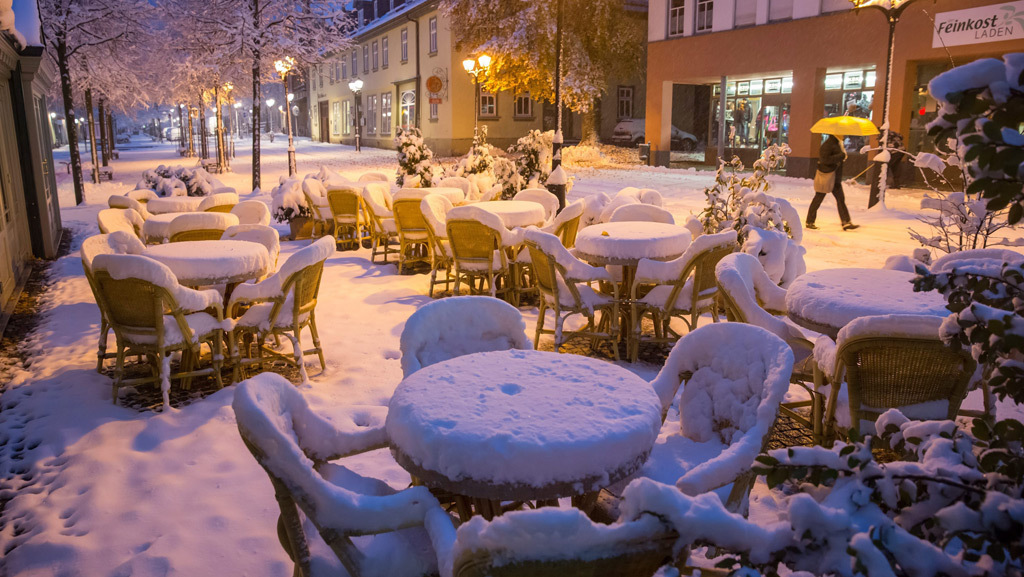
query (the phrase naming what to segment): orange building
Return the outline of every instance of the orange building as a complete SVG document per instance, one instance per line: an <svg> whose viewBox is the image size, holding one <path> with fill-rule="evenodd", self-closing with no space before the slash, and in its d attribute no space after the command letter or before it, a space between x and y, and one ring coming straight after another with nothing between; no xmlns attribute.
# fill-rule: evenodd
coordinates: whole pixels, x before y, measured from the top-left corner
<svg viewBox="0 0 1024 577"><path fill-rule="evenodd" d="M787 142L793 150L786 172L792 176L811 176L821 139L809 129L821 117L846 113L871 118L879 126L882 122L888 25L884 14L876 8L853 9L850 0L651 0L648 24L646 131L655 164L669 165L669 125L686 126L706 144L705 161L714 162L722 139L726 157L737 154L749 164L771 142ZM1024 1L996 2L989 0L916 0L905 8L896 28L892 75L890 122L893 130L902 134L910 152L932 148L923 126L936 115L937 105L927 94L927 84L937 73L976 59L1024 51ZM852 168L863 167L867 160L856 152L866 141L850 138L846 143ZM721 87L725 86L725 127L721 123Z"/></svg>

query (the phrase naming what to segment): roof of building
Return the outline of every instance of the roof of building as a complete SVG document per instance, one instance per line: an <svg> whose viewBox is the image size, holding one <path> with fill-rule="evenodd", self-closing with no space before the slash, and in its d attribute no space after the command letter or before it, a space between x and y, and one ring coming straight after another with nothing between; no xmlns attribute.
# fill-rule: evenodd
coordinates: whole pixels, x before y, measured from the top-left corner
<svg viewBox="0 0 1024 577"><path fill-rule="evenodd" d="M406 15L416 8L430 4L437 4L437 0L353 0L349 7L354 13L361 7L364 11L363 21L359 23L353 34L357 37L367 32L388 24ZM391 10L391 3L398 4Z"/></svg>

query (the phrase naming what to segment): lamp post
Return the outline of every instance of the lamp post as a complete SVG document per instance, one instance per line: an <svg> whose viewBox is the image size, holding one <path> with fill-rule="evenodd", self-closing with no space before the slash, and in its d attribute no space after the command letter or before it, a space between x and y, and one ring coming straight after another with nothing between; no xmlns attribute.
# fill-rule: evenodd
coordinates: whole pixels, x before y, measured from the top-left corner
<svg viewBox="0 0 1024 577"><path fill-rule="evenodd" d="M882 125L879 138L879 146L883 151L887 151L890 131L890 123L889 116L891 96L892 69L896 26L902 13L913 0L850 0L855 9L868 8L875 8L881 11L885 16L889 24L885 76L885 83L882 113ZM869 201L869 208L880 202L883 209L885 208L885 195L887 187L888 162L881 162L879 168L879 175L877 183L877 197L873 193Z"/></svg>
<svg viewBox="0 0 1024 577"><path fill-rule="evenodd" d="M270 127L270 132L272 137L273 131L273 119L272 108L276 101L272 98L270 98L265 101L267 106L268 116L268 120Z"/></svg>
<svg viewBox="0 0 1024 577"><path fill-rule="evenodd" d="M468 58L462 61L464 70L473 77L474 82L475 94L474 129L474 140L478 133L478 126L480 103L480 76L485 75L491 63L491 57L485 54L482 54L475 58Z"/></svg>
<svg viewBox="0 0 1024 577"><path fill-rule="evenodd" d="M361 148L360 143L361 134L360 109L361 90L363 86L363 81L357 78L349 82L348 86L354 95L355 109L354 113L355 135L355 148L356 152L360 152Z"/></svg>
<svg viewBox="0 0 1024 577"><path fill-rule="evenodd" d="M234 129L236 139L240 139L240 128L238 122L238 111L241 106L241 102L236 101L233 105L234 111L234 125L235 131Z"/></svg>
<svg viewBox="0 0 1024 577"><path fill-rule="evenodd" d="M275 67L281 77L286 95L286 101L285 106L288 106L295 95L288 93L287 78L287 73L295 67L295 60L291 57L286 57L275 62ZM288 156L289 176L294 176L297 171L292 129L291 113L285 115L288 137Z"/></svg>

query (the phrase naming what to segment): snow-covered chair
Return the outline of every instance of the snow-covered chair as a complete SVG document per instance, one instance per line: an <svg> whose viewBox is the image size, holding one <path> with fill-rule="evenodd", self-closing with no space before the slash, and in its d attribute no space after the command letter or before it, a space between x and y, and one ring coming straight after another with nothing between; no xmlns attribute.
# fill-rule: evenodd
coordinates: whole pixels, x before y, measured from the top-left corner
<svg viewBox="0 0 1024 577"><path fill-rule="evenodd" d="M596 194L584 197L584 211L581 220L581 229L601 222L600 218L605 206L611 201L610 197L602 191Z"/></svg>
<svg viewBox="0 0 1024 577"><path fill-rule="evenodd" d="M638 194L638 198L641 203L658 207L663 207L663 198L659 191L652 189L641 189Z"/></svg>
<svg viewBox="0 0 1024 577"><path fill-rule="evenodd" d="M133 234L138 238L142 233L142 228L144 224L144 219L134 209L128 208L123 209L119 208L109 208L100 211L97 216L98 228L102 234L109 234L116 231L124 231Z"/></svg>
<svg viewBox="0 0 1024 577"><path fill-rule="evenodd" d="M295 564L294 575L310 576L314 566L329 574L345 574L354 576L385 575L396 577L415 577L438 573L437 557L432 542L447 555L456 536L451 519L426 487L416 486L396 492L381 480L363 476L335 461L388 446L384 426L386 408L377 406L348 406L332 414L330 419L312 411L301 393L281 375L265 372L239 384L232 405L241 439L271 480L280 514L277 525L280 541Z"/></svg>
<svg viewBox="0 0 1024 577"><path fill-rule="evenodd" d="M824 399L820 389L824 386L824 375L815 362L812 343L806 339L802 332L776 315L785 315L786 307L785 303L786 291L771 280L756 257L743 253L733 253L723 257L714 268L719 290L719 297L729 321L752 324L768 330L789 344L794 354L794 366L790 381L802 387L807 391L809 400L799 400L783 403L781 409L787 416L812 429L816 445L822 443L822 414L824 407ZM811 410L809 419L797 410L810 406Z"/></svg>
<svg viewBox="0 0 1024 577"><path fill-rule="evenodd" d="M610 342L617 360L618 356L619 297L617 284L613 283L607 270L587 264L573 256L562 244L558 237L531 227L524 232L525 245L530 252L533 272L541 296L534 341L535 348L539 346L541 334L552 334L555 340L554 349L558 353L567 336L582 336ZM575 314L584 315L589 322L578 330L564 331L564 320ZM608 281L614 292L610 295L600 294L589 285L596 281ZM543 329L548 308L554 312L555 330ZM597 312L601 313L601 325L594 318ZM600 331L599 326L607 326L607 332Z"/></svg>
<svg viewBox="0 0 1024 577"><path fill-rule="evenodd" d="M98 298L102 300L101 308L115 334L117 347L112 400L116 405L119 387L159 381L162 390L165 409L169 408L170 379L212 374L218 387L222 387L221 374L223 336L223 296L214 289L199 291L182 286L169 268L161 263L141 255L121 254L99 254L93 259L92 270ZM202 343L210 344L212 352L212 367L192 370L183 360L182 372L175 374L170 373L170 355L175 352L189 352L191 361L199 359ZM124 358L129 355L148 356L158 376L124 379Z"/></svg>
<svg viewBox="0 0 1024 577"><path fill-rule="evenodd" d="M233 207L238 204L239 198L237 194L233 192L219 192L205 197L200 203L197 209L198 212L218 212L227 213L231 212Z"/></svg>
<svg viewBox="0 0 1024 577"><path fill-rule="evenodd" d="M518 192L513 198L513 200L534 202L543 206L545 210L545 223L550 223L558 212L559 206L558 198L553 194L545 189L537 188L528 188Z"/></svg>
<svg viewBox="0 0 1024 577"><path fill-rule="evenodd" d="M280 235L275 229L269 226L260 224L240 224L229 227L225 230L220 238L222 240L232 240L253 242L263 245L267 250L270 255L273 266L275 270L280 253Z"/></svg>
<svg viewBox="0 0 1024 577"><path fill-rule="evenodd" d="M307 207L309 208L313 222L313 237L316 238L328 234L328 227L333 224L329 203L327 199L327 190L323 183L315 178L307 177L302 181L301 186L304 199Z"/></svg>
<svg viewBox="0 0 1024 577"><path fill-rule="evenodd" d="M416 262L429 262L429 252L428 226L420 207L422 200L429 194L422 189L404 189L395 195L393 206L394 221L399 242L399 252L398 271L401 275L404 268Z"/></svg>
<svg viewBox="0 0 1024 577"><path fill-rule="evenodd" d="M814 355L832 384L825 416L825 442L830 442L840 428L855 426L862 431L873 431L873 421L888 409L897 408L907 417L917 420L935 419L952 420L956 417L977 364L967 349L955 350L944 343L938 335L945 318L926 315L882 315L856 318L840 330L835 343L823 335L815 344ZM840 390L844 381L848 396L849 422L842 418L842 411L837 408L840 403ZM988 403L986 390L986 411Z"/></svg>
<svg viewBox="0 0 1024 577"><path fill-rule="evenodd" d="M150 189L136 189L125 193L125 197L131 198L145 205L147 203L151 200L158 199L159 197L156 192Z"/></svg>
<svg viewBox="0 0 1024 577"><path fill-rule="evenodd" d="M92 272L92 268L95 257L101 254L143 254L146 246L133 234L123 231L116 231L109 234L94 235L84 240L80 250L80 254L85 275L101 313L100 334L98 343L97 364L97 372L102 372L104 360L115 357L115 353L107 353L107 343L110 327L102 307L102 300L97 294L98 289Z"/></svg>
<svg viewBox="0 0 1024 577"><path fill-rule="evenodd" d="M715 277L715 267L723 257L738 250L737 234L733 229L717 234L700 236L691 243L680 257L666 262L644 259L639 262L630 295L632 301L633 335L630 357L634 362L638 354L643 318L649 315L654 323L655 335L644 339L654 342L674 342L681 336L671 328L671 318L680 318L691 332L696 328L698 319L703 312L711 312L713 321L718 321L717 291L718 287ZM641 295L642 289L655 285L645 294Z"/></svg>
<svg viewBox="0 0 1024 577"><path fill-rule="evenodd" d="M668 523L652 515L639 515L637 519L607 525L593 522L580 509L545 507L535 510L513 511L487 521L482 517L474 517L459 527L452 555L454 577L551 577L555 576L590 577L647 577L657 574L662 566L673 563L682 549L678 541L679 536Z"/></svg>
<svg viewBox="0 0 1024 577"><path fill-rule="evenodd" d="M167 226L167 231L169 242L175 242L205 240L219 240L226 229L239 224L239 218L233 214L224 212L199 212L195 213L184 213L174 217Z"/></svg>
<svg viewBox="0 0 1024 577"><path fill-rule="evenodd" d="M987 248L983 249L966 250L947 254L934 260L929 268L932 273L947 273L968 260L984 259L1017 264L1024 262L1024 254L1009 249Z"/></svg>
<svg viewBox="0 0 1024 577"><path fill-rule="evenodd" d="M480 191L477 201L482 202L496 201L501 200L503 192L502 186L498 185L492 185L488 189Z"/></svg>
<svg viewBox="0 0 1024 577"><path fill-rule="evenodd" d="M764 448L777 416L779 405L788 389L793 363L792 350L784 341L760 327L737 323L719 323L698 328L678 341L652 384L661 401L664 416L678 396L679 429L666 423L640 475L662 483L674 484L685 494L694 496L714 490L733 512L746 513L747 494L754 481L751 465Z"/></svg>
<svg viewBox="0 0 1024 577"><path fill-rule="evenodd" d="M440 179L436 183L436 187L458 188L463 191L465 201L475 200L472 196L473 185L469 180L464 177L455 176L451 176Z"/></svg>
<svg viewBox="0 0 1024 577"><path fill-rule="evenodd" d="M446 228L455 268L455 279L454 294L460 294L461 282L467 282L470 287L470 294L489 294L493 297L509 294L513 287L513 277L509 264L509 253L521 244L521 235L507 229L501 219L495 214L473 205L468 205L451 209L447 216Z"/></svg>
<svg viewBox="0 0 1024 577"><path fill-rule="evenodd" d="M211 177L212 185L210 195L220 194L237 194L236 188L222 185L218 180Z"/></svg>
<svg viewBox="0 0 1024 577"><path fill-rule="evenodd" d="M337 244L344 243L357 250L361 241L360 229L361 195L361 187L345 187L332 185L328 187L327 196L332 222L333 235Z"/></svg>
<svg viewBox="0 0 1024 577"><path fill-rule="evenodd" d="M271 215L267 206L264 202L255 200L248 200L246 201L241 201L231 208L230 213L238 217L240 225L245 225L249 224L256 225L270 226Z"/></svg>
<svg viewBox="0 0 1024 577"><path fill-rule="evenodd" d="M144 220L148 219L150 215L143 203L131 197L119 195L111 195L108 199L108 207L115 209L131 209L137 212Z"/></svg>
<svg viewBox="0 0 1024 577"><path fill-rule="evenodd" d="M227 307L229 314L235 321L236 336L241 340L247 333L253 335L257 343L257 358L243 361L236 358L236 364L258 364L262 371L264 352L298 366L303 383L308 380L303 359L305 355L316 353L323 370L327 369L316 325L315 314L324 261L336 252L333 237L323 237L290 256L276 273L255 284L243 284L234 289ZM266 337L277 335L286 336L292 343L292 358L265 346ZM314 349L304 350L301 344L301 330L308 326L314 345ZM247 310L239 316L240 310L247 305Z"/></svg>
<svg viewBox="0 0 1024 577"><path fill-rule="evenodd" d="M379 250L383 253L384 260L386 264L388 254L394 251L391 245L398 235L392 208L392 201L388 185L381 183L369 183L363 186L361 193L362 204L366 221L368 225L372 245L371 252L371 262L375 262Z"/></svg>
<svg viewBox="0 0 1024 577"><path fill-rule="evenodd" d="M387 183L390 179L386 174L379 172L367 172L359 176L357 180L358 183L377 182L383 182Z"/></svg>
<svg viewBox="0 0 1024 577"><path fill-rule="evenodd" d="M561 240L564 247L572 249L574 246L577 234L580 227L581 219L584 213L586 204L584 200L580 199L569 204L560 212L554 218L550 223L541 228L542 231L557 235Z"/></svg>
<svg viewBox="0 0 1024 577"><path fill-rule="evenodd" d="M645 204L626 204L616 209L610 216L609 222L649 222L669 224L675 224L674 218L671 213L657 206Z"/></svg>
<svg viewBox="0 0 1024 577"><path fill-rule="evenodd" d="M530 350L534 348L525 332L526 326L521 313L513 306L500 300L483 296L458 296L430 302L413 313L406 322L400 340L403 373L405 377L422 368L449 359L472 353L515 349Z"/></svg>
<svg viewBox="0 0 1024 577"><path fill-rule="evenodd" d="M447 289L454 280L451 273L453 262L446 226L447 216L453 207L449 199L443 195L437 194L430 194L421 199L420 208L427 225L428 245L431 262L431 275L429 293L432 299L434 287L438 284L437 273L443 270L445 274L445 279L439 282Z"/></svg>
<svg viewBox="0 0 1024 577"><path fill-rule="evenodd" d="M597 222L602 223L610 222L611 217L614 212L621 207L631 204L641 204L639 200L636 196L620 194L613 198L606 204L602 208L599 216Z"/></svg>

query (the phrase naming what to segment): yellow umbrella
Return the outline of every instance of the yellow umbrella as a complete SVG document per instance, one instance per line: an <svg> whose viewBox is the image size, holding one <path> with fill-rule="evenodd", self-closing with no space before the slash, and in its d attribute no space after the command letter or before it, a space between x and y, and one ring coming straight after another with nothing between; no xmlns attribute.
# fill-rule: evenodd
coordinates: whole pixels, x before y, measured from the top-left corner
<svg viewBox="0 0 1024 577"><path fill-rule="evenodd" d="M880 134L877 127L868 119L844 115L835 117L823 118L816 122L811 129L811 133L830 134L840 136L868 136Z"/></svg>

